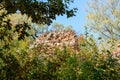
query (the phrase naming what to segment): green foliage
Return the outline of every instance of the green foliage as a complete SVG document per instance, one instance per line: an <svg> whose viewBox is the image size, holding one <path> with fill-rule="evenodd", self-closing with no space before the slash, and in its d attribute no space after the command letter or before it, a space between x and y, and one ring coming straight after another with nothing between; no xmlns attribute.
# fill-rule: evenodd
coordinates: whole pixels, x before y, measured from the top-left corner
<svg viewBox="0 0 120 80"><path fill-rule="evenodd" d="M50 25L52 22L52 20L56 19L56 16L63 15L67 15L67 17L71 17L74 16L77 9L76 8L70 9L68 6L74 1L72 0L48 0L44 1L32 0L1 0L0 3L0 39L2 39L5 43L5 45L8 45L8 43L6 43L6 41L11 42L9 41L13 40L13 36L16 36L16 34L18 39L20 39L18 40L25 39L25 37L31 36L31 34L28 32L35 32L35 28L31 27L32 22L33 23L40 24L45 24ZM17 16L19 20L19 17L21 17L25 18L23 17L29 18L27 19L22 20L22 18L21 19L20 21L15 21ZM32 37L35 37L36 35L35 36L32 34ZM31 28L34 31L30 31ZM32 20L28 20L30 17L31 19ZM17 15L15 16L14 15L14 14L15 14ZM22 16L18 15L21 14ZM24 21L21 23L19 22ZM13 21L13 22L10 21L14 20ZM16 12L18 13L17 14L16 13ZM18 12L17 11L18 11L20 12ZM24 16L25 15L27 16ZM11 16L13 17L10 17Z"/></svg>
<svg viewBox="0 0 120 80"><path fill-rule="evenodd" d="M80 51L76 53L75 51L71 51L71 49L66 47L64 50L59 50L57 47L53 54L49 54L41 51L39 50L41 45L31 50L29 50L28 46L23 42L25 41L16 41L12 42L15 44L11 44L10 49L0 49L0 64L1 62L0 69L0 78L3 79L33 79L40 80L38 79L45 80L119 80L120 76L120 63L118 63L118 60L114 59L109 51L109 54L108 52L100 54L95 43L93 38L91 37L90 37L86 39L83 39L81 43L79 43ZM26 45L26 47L22 47L25 45ZM29 42L30 41L26 40L27 41Z"/></svg>
<svg viewBox="0 0 120 80"><path fill-rule="evenodd" d="M56 15L65 15L63 14L67 15L68 18L76 15L75 14L75 13L77 9L76 8L70 9L69 6L71 2L72 4L73 0L47 0L43 1L39 0L41 1L37 0L1 0L0 3L0 4L2 7L0 9L5 8L8 12L8 14L13 13L15 13L18 9L22 14L26 14L31 17L32 17L33 21L34 22L42 24L46 24L50 25L52 22L52 20L56 19Z"/></svg>
<svg viewBox="0 0 120 80"><path fill-rule="evenodd" d="M92 0L88 2L87 17L87 26L89 26L92 31L96 32L100 35L106 39L107 38L111 38L120 39L119 33L120 31L120 26L119 24L120 20L119 22L120 18L120 5L119 7L120 3L120 0L108 0L110 1L104 0L105 1L101 0Z"/></svg>
<svg viewBox="0 0 120 80"><path fill-rule="evenodd" d="M105 59L104 60L104 56L99 55L98 57L98 55L94 57L93 58L92 60L88 60L83 63L81 69L83 73L82 72L82 77L80 77L86 80L119 80L119 76L120 74L119 73L120 69L119 71L119 66L120 64L117 62L118 61L109 56Z"/></svg>
<svg viewBox="0 0 120 80"><path fill-rule="evenodd" d="M46 79L59 80L119 80L120 72L119 74L120 70L119 69L120 63L117 62L119 61L113 58L111 53L107 51L108 52L99 53L99 52L96 45L95 45L94 41L92 37L91 37L86 40L85 38L81 44L79 43L80 48L81 50L76 55L76 52L74 52L72 53L69 48L67 48L62 51L57 49L55 53L50 55L46 54L48 56L44 56L47 58L43 60L47 60L47 62L45 62L41 61L44 63L48 63L44 66L46 66L46 69L42 68L45 70L46 74L50 74L47 77L46 75ZM36 52L40 55L44 55L39 52L39 48L37 52L37 49ZM41 56L42 58L44 57L42 56ZM51 75L51 77L48 77L50 76Z"/></svg>
<svg viewBox="0 0 120 80"><path fill-rule="evenodd" d="M82 38L81 40L78 40L79 48L80 50L76 52L69 47L64 47L64 50L60 50L59 48L55 48L55 51L51 54L46 53L47 49L47 48L41 45L31 49L29 48L32 41L30 36L33 33L29 34L30 28L32 28L28 23L23 21L23 23L22 24L18 24L13 26L8 16L12 16L11 15L10 13L14 13L17 11L15 10L20 10L23 15L25 13L32 17L34 22L50 24L50 20L55 18L56 15L61 15L65 14L69 17L73 16L74 10L69 10L68 6L69 4L72 0L64 0L66 1L60 0L49 0L45 1L27 0L2 0L0 4L0 56L0 80L52 80L119 80L120 78L120 64L117 59L113 58L111 52L107 50L100 52L93 38L93 36L89 36L87 32L87 27L86 30L86 38ZM62 30L61 29L61 27L59 28L60 24L57 24L58 29ZM42 52L41 49L45 49Z"/></svg>

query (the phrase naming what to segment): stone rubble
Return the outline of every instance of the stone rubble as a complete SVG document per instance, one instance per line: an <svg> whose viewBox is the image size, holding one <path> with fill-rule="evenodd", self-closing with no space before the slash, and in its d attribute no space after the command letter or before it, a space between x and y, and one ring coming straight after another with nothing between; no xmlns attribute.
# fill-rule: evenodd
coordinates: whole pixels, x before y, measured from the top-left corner
<svg viewBox="0 0 120 80"><path fill-rule="evenodd" d="M81 40L85 38L84 37L86 36L82 35L78 37L75 32L76 31L70 30L63 30L61 31L57 31L47 32L40 35L35 41L31 48L37 47L37 46L42 44L42 48L39 48L39 49L41 52L44 51L42 52L47 51L44 53L52 54L54 52L55 48L60 48L58 49L62 50L66 47L70 47L70 49L75 51L79 51L79 48L78 43L79 43L84 40ZM120 44L118 44L118 45L114 51L112 52L113 58L118 59L120 64Z"/></svg>
<svg viewBox="0 0 120 80"><path fill-rule="evenodd" d="M39 45L40 44L42 44L45 48L46 46L47 52L48 53L52 53L55 49L56 47L62 50L63 50L65 46L68 47L68 45L71 49L75 50L78 45L78 41L77 36L75 32L76 31L70 30L63 30L61 31L57 31L47 32L40 35L36 40L33 45L33 47L35 47Z"/></svg>

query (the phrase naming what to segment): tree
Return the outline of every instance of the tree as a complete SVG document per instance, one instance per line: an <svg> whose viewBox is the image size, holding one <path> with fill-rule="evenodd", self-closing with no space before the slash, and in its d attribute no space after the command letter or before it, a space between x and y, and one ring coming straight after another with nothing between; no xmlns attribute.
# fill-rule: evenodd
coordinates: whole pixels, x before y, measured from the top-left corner
<svg viewBox="0 0 120 80"><path fill-rule="evenodd" d="M12 14L16 14L18 10L22 15L26 14L29 17L31 17L32 23L43 24L45 24L50 25L52 22L52 20L56 19L56 15L62 15L66 14L68 18L74 16L76 11L76 8L70 9L69 6L72 1L73 3L73 0L44 0L46 1L40 0L41 1L37 0L0 0L0 13L1 11L0 18L0 39L5 41L6 43L5 39L7 39L4 37L7 37L9 41L8 42L13 39L13 35L14 33L18 34L18 38L19 40L23 39L27 36L29 36L29 34L28 33L31 28L30 26L32 26L25 21L21 24L22 23L16 23L18 24L13 27L12 28L12 24L10 22L11 19L9 18L5 18L11 16Z"/></svg>
<svg viewBox="0 0 120 80"><path fill-rule="evenodd" d="M120 0L91 0L88 4L89 8L88 9L87 20L88 18L87 26L89 26L92 30L97 32L102 36L104 36L104 38L111 38L120 39Z"/></svg>
<svg viewBox="0 0 120 80"><path fill-rule="evenodd" d="M8 12L8 14L11 13L16 13L17 9L18 10L23 14L26 14L31 17L32 17L33 21L33 22L45 24L51 25L49 24L53 21L52 20L56 19L56 15L62 15L66 14L68 16L66 17L71 17L75 15L74 13L76 12L76 8L70 9L69 8L70 3L74 1L72 0L1 0L0 3L1 3L0 5L1 5L0 9L1 9L5 8Z"/></svg>
<svg viewBox="0 0 120 80"><path fill-rule="evenodd" d="M0 0L0 79L10 79L14 80L15 79L22 79L26 69L26 67L24 68L25 63L30 60L29 59L28 56L30 53L29 45L30 45L31 38L29 38L31 34L35 32L33 26L32 28L32 23L39 24L45 24L50 25L52 22L56 17L56 15L62 15L66 14L68 16L66 17L71 17L75 15L76 9L69 9L69 6L72 1L73 0Z"/></svg>

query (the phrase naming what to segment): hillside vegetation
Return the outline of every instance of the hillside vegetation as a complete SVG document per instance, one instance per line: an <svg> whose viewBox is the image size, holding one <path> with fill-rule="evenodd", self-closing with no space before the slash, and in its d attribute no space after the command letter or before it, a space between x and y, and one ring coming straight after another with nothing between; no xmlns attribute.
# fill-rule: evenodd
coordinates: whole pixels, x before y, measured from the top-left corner
<svg viewBox="0 0 120 80"><path fill-rule="evenodd" d="M78 8L70 8L70 3L73 3L74 0L17 0L0 0L0 80L120 80L120 55L119 34L119 14L120 10L119 6L120 2L119 0L107 0L108 5L105 4L92 6L90 7L94 9L92 14L88 14L88 24L85 28L85 32L83 35L79 35L70 27L72 26L64 27L62 24L54 23L52 29L48 28L55 19L56 21L56 17L66 15L67 19L74 16ZM104 36L98 38L98 39L94 38L88 30L90 27L99 33L103 32ZM94 4L101 4L100 0L92 0ZM111 14L111 10L116 12L108 16L109 11ZM96 13L96 9L98 9L98 13ZM104 5L104 7L100 6ZM89 22L90 19L90 24Z"/></svg>
<svg viewBox="0 0 120 80"><path fill-rule="evenodd" d="M86 38L82 36L78 36L78 45L79 51L73 50L72 47L63 45L65 46L61 49L57 47L54 46L53 48L51 45L51 49L53 49L52 53L48 53L50 49L47 48L50 46L44 46L44 44L40 44L35 47L31 48L29 48L29 40L27 39L23 41L14 41L10 44L8 49L0 49L0 64L1 62L0 69L0 79L8 79L12 80L17 79L27 79L48 80L119 80L120 78L120 64L118 60L120 59L120 58L116 58L114 57L115 55L110 52L110 50L99 51L97 46L92 36L89 36ZM64 33L64 35L67 34L68 33ZM59 35L62 37L63 35ZM59 30L58 32L55 33L59 33ZM48 36L50 34L49 32ZM53 33L52 31L51 34Z"/></svg>

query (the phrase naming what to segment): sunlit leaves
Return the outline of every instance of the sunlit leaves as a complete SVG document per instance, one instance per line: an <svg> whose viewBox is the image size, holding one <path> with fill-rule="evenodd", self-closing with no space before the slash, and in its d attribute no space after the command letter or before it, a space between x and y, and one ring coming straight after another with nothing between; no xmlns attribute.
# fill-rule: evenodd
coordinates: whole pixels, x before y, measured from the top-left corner
<svg viewBox="0 0 120 80"><path fill-rule="evenodd" d="M119 35L120 29L119 30L120 26L119 24L120 20L119 22L120 18L120 13L119 15L120 11L120 1L118 0L105 0L107 1L101 0L93 0L89 2L88 6L89 6L88 10L87 19L88 19L87 26L91 26L89 27L94 31L98 32L98 33L106 38L106 37L109 38L114 38L119 39Z"/></svg>

